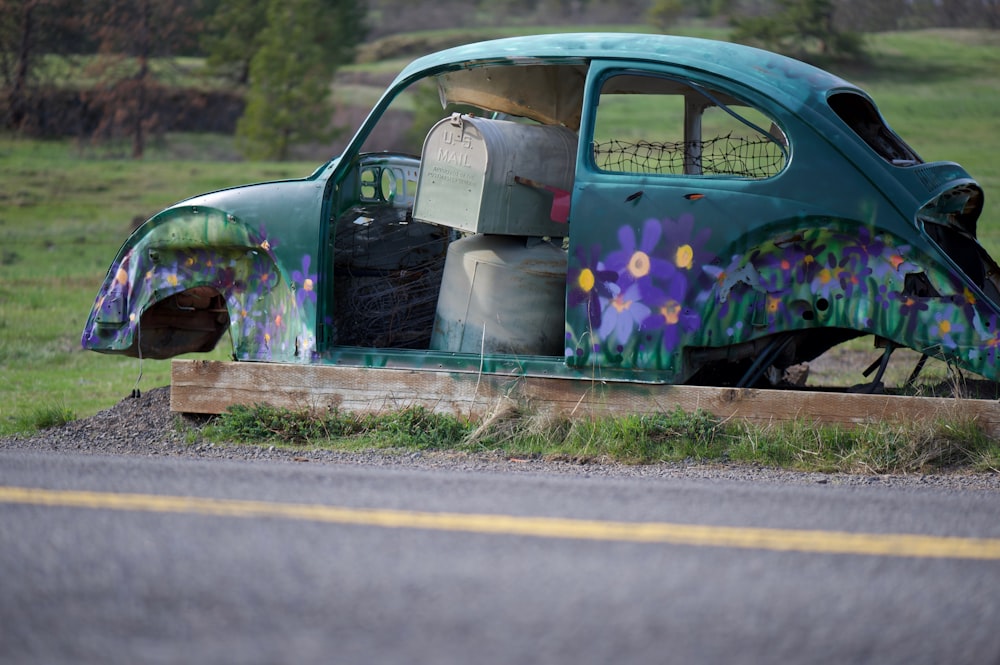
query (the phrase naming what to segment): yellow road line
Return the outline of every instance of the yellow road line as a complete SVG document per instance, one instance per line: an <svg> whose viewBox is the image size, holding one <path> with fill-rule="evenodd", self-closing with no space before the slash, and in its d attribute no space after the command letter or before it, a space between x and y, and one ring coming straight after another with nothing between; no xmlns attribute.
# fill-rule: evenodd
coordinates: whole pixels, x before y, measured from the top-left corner
<svg viewBox="0 0 1000 665"><path fill-rule="evenodd" d="M246 518L276 518L340 524L549 538L672 544L693 546L759 549L764 550L902 557L1000 560L1000 539L947 537L904 534L883 534L828 531L696 525L654 522L638 523L504 515L442 513L237 500L158 495L56 490L0 486L0 503Z"/></svg>

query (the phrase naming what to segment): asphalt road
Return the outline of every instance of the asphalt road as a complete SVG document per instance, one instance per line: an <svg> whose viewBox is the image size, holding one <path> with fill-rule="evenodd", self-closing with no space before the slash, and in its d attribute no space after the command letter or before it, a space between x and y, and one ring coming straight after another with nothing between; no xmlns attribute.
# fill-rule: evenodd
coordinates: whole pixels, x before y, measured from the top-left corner
<svg viewBox="0 0 1000 665"><path fill-rule="evenodd" d="M0 451L0 663L354 663L362 664L618 663L1000 663L1000 495L996 492L703 480L500 474L337 465L237 462Z"/></svg>

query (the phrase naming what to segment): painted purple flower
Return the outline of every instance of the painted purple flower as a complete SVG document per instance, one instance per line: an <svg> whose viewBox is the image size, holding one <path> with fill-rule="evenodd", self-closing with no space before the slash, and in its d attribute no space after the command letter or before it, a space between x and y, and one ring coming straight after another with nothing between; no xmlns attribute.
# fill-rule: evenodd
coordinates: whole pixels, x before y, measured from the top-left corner
<svg viewBox="0 0 1000 665"><path fill-rule="evenodd" d="M772 330L778 330L783 329L791 325L792 321L792 314L788 307L787 298L785 293L768 293L765 298L763 304L768 327Z"/></svg>
<svg viewBox="0 0 1000 665"><path fill-rule="evenodd" d="M962 292L951 297L951 302L961 310L966 320L972 321L977 318L978 301L977 296L966 286L962 286Z"/></svg>
<svg viewBox="0 0 1000 665"><path fill-rule="evenodd" d="M316 286L317 276L315 273L309 273L311 261L311 256L307 254L302 257L302 271L296 270L292 272L292 279L296 285L296 298L297 304L301 307L308 301L314 304L317 302Z"/></svg>
<svg viewBox="0 0 1000 665"><path fill-rule="evenodd" d="M242 290L237 288L237 284L236 271L234 267L228 266L219 271L216 281L216 286L221 293L230 293L235 291Z"/></svg>
<svg viewBox="0 0 1000 665"><path fill-rule="evenodd" d="M169 267L164 266L163 270L157 270L156 273L160 279L160 288L165 290L168 293L172 293L177 290L177 286L181 283L181 277L178 273L178 266L175 264Z"/></svg>
<svg viewBox="0 0 1000 665"><path fill-rule="evenodd" d="M612 333L619 345L624 345L632 335L633 331L650 315L650 309L642 302L638 283L634 283L613 298L607 300L603 312L603 321L598 331L599 337L606 342Z"/></svg>
<svg viewBox="0 0 1000 665"><path fill-rule="evenodd" d="M841 286L847 298L853 298L856 292L862 295L867 295L868 291L868 282L867 278L871 275L871 270L868 266L859 267L855 272L842 271L839 276Z"/></svg>
<svg viewBox="0 0 1000 665"><path fill-rule="evenodd" d="M1000 321L996 315L992 315L990 319L989 323L985 331L980 330L980 334L983 335L983 346L987 350L986 359L989 364L996 364L1000 358Z"/></svg>
<svg viewBox="0 0 1000 665"><path fill-rule="evenodd" d="M279 244L277 240L269 237L265 224L261 224L258 229L257 235L252 237L252 241L259 247L265 251L268 255L274 258L274 253L273 251Z"/></svg>
<svg viewBox="0 0 1000 665"><path fill-rule="evenodd" d="M911 250L909 246L896 247L885 243L883 251L878 260L872 261L870 265L873 274L880 282L889 279L902 279L906 274L921 270L917 265L907 260L905 255Z"/></svg>
<svg viewBox="0 0 1000 665"><path fill-rule="evenodd" d="M841 282L840 277L842 270L837 264L835 254L831 253L827 255L827 265L820 268L811 282L811 289L815 295L829 300L836 295L833 291L839 292L843 288Z"/></svg>
<svg viewBox="0 0 1000 665"><path fill-rule="evenodd" d="M666 351L671 352L676 348L682 333L696 331L700 326L700 318L697 312L685 306L683 302L684 288L680 283L683 279L668 285L668 290L664 292L651 286L644 289L643 300L650 305L650 313L642 323L640 327L643 332L662 331L661 344Z"/></svg>
<svg viewBox="0 0 1000 665"><path fill-rule="evenodd" d="M617 272L605 269L603 263L599 261L600 246L592 246L589 251L579 247L575 253L579 266L571 266L567 272L568 288L568 306L575 307L585 303L587 314L587 319L592 330L602 326L602 300L608 300L617 296L620 290L615 282L619 276Z"/></svg>
<svg viewBox="0 0 1000 665"><path fill-rule="evenodd" d="M930 327L930 332L932 339L939 340L944 347L953 349L957 347L957 343L953 335L963 333L966 327L963 324L954 322L941 311L934 313L934 322Z"/></svg>
<svg viewBox="0 0 1000 665"><path fill-rule="evenodd" d="M866 227L862 226L858 230L854 244L846 244L843 250L843 257L840 263L841 267L846 267L849 263L864 267L869 265L874 257L881 257L886 247L885 242Z"/></svg>
<svg viewBox="0 0 1000 665"><path fill-rule="evenodd" d="M629 225L625 225L620 228L618 234L620 249L610 253L607 258L607 267L617 272L619 276L618 283L624 288L637 281L654 277L669 279L676 271L672 263L655 254L654 251L662 235L662 225L658 220L650 219L643 224L641 238L637 241L634 229Z"/></svg>
<svg viewBox="0 0 1000 665"><path fill-rule="evenodd" d="M906 323L905 329L907 334L912 335L916 330L922 319L919 313L928 310L929 306L926 298L922 298L897 292L893 292L889 294L890 299L895 300L899 302L899 311L900 317L904 319Z"/></svg>
<svg viewBox="0 0 1000 665"><path fill-rule="evenodd" d="M695 217L691 213L686 213L674 220L667 218L662 221L662 227L664 239L664 249L663 256L669 260L679 269L685 271L694 271L697 267L711 262L715 257L705 252L704 247L711 234L710 228L704 228L695 233Z"/></svg>
<svg viewBox="0 0 1000 665"><path fill-rule="evenodd" d="M822 256L826 249L825 245L796 248L800 253L794 254L795 262L795 276L798 283L807 283L811 282L813 278L822 268Z"/></svg>

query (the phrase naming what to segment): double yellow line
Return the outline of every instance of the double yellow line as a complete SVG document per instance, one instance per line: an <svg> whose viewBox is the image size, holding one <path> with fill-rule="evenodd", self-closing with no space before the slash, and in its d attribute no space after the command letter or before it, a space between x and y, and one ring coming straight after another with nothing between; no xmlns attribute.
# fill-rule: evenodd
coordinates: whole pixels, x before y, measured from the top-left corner
<svg viewBox="0 0 1000 665"><path fill-rule="evenodd" d="M1000 539L947 537L903 534L883 534L828 531L696 525L655 522L639 523L504 515L445 513L341 507L315 504L300 504L158 495L44 489L0 486L0 503L241 518L274 518L337 524L545 538L668 544L701 547L720 547L829 554L845 554L895 557L1000 560Z"/></svg>

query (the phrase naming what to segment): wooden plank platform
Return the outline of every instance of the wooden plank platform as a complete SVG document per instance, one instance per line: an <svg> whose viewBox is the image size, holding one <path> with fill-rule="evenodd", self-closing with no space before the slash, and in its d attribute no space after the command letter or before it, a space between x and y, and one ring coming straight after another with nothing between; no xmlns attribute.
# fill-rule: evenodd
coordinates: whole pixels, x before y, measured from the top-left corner
<svg viewBox="0 0 1000 665"><path fill-rule="evenodd" d="M229 406L263 404L292 409L326 410L334 407L352 412L379 412L420 405L433 411L478 418L510 402L537 412L561 414L576 417L664 412L680 408L688 413L700 409L726 419L737 419L761 425L796 420L819 424L857 425L882 421L896 422L975 419L989 436L1000 437L1000 401L985 400L853 394L834 392L747 389L642 384L560 378L544 378L423 370L191 360L172 361L171 411L185 413L222 414Z"/></svg>

